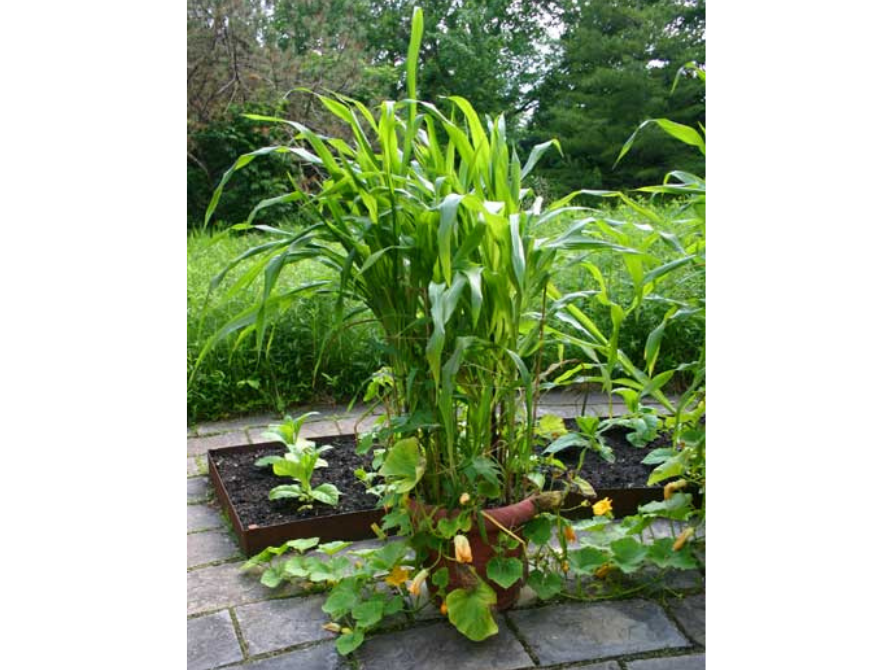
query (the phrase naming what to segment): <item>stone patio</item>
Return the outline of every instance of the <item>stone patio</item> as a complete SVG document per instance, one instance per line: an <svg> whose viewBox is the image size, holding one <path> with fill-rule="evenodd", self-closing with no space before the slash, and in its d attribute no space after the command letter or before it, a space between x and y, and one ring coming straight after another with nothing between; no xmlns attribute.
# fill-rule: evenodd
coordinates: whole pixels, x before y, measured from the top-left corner
<svg viewBox="0 0 894 670"><path fill-rule="evenodd" d="M321 628L329 620L320 608L325 595L300 593L293 585L271 590L261 585L256 577L238 571L246 557L241 553L218 506L207 476L206 452L212 448L265 441L259 436L267 425L277 419L270 414L187 427L187 657L189 670L210 670L221 667L260 670L416 670L526 670L536 668L573 668L577 670L697 670L705 667L705 607L704 578L698 573L676 573L664 587L641 591L636 598L618 601L541 603L528 595L512 610L498 616L499 634L480 643L471 643L436 613L415 620L393 619L389 629L373 636L350 658L341 658L335 650L334 635ZM322 414L305 424L305 435L352 434L364 408L331 407L294 409L291 416L317 408ZM585 400L578 394L548 394L541 400L541 412L574 417ZM606 397L591 393L587 399L587 414L607 412Z"/></svg>

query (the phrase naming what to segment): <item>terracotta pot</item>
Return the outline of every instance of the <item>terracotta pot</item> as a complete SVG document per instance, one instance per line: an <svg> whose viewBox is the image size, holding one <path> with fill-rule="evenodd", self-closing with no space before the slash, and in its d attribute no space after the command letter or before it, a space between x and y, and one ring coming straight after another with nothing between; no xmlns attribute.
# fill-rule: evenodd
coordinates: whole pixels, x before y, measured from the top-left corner
<svg viewBox="0 0 894 670"><path fill-rule="evenodd" d="M472 554L472 563L461 563L441 557L430 570L432 574L442 567L447 567L449 578L447 591L474 586L477 580L470 567L493 589L497 597L496 609L500 611L508 609L517 601L520 591L526 580L529 569L524 558L525 547L520 545L511 550L501 552L501 556L519 558L524 565L522 578L507 589L488 579L486 575L486 566L489 560L495 556L500 534L504 532L501 526L517 534L523 524L531 519L538 513L532 497L511 505L483 510L491 519L485 518L485 531L486 539L483 539L478 524L473 522L473 527L467 534ZM441 509L434 513L431 518L436 523L439 519L452 517L459 513L458 509L449 511ZM431 514L430 508L424 508L410 500L411 515L417 512ZM430 593L434 593L438 589L431 583L429 575L428 586ZM440 606L440 599L436 597L436 604ZM432 554L430 559L435 560L436 556Z"/></svg>

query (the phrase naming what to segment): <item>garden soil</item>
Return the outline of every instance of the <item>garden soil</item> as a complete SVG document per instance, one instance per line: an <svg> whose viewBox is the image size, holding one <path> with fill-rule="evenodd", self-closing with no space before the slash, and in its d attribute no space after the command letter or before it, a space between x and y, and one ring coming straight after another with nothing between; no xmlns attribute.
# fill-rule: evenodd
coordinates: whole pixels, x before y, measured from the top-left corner
<svg viewBox="0 0 894 670"><path fill-rule="evenodd" d="M362 456L356 455L354 436L341 436L324 440L316 440L317 444L328 444L335 447L321 456L329 463L328 468L317 469L311 482L315 486L327 482L336 485L342 494L336 507L315 503L312 508L298 511L299 503L293 500L268 500L269 491L276 486L291 483L290 479L274 475L270 466L256 467L253 462L264 456L285 453L281 445L259 445L257 450L247 452L215 455L214 460L231 501L244 527L252 525L266 526L375 508L376 499L354 475L357 468L371 469L372 453ZM591 450L586 453L580 475L593 486L598 494L600 489L644 487L653 466L644 465L640 462L652 449L668 445L668 439L659 440L643 448L634 447L625 439L625 429L612 429L606 433L606 441L613 450L616 462L608 463ZM567 465L576 467L580 454L580 449L569 448L556 456Z"/></svg>

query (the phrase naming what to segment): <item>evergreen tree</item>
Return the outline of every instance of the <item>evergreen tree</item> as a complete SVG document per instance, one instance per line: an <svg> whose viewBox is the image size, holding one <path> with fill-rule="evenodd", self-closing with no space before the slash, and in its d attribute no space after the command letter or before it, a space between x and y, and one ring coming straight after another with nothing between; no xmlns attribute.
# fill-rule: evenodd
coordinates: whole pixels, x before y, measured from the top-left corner
<svg viewBox="0 0 894 670"><path fill-rule="evenodd" d="M666 117L692 127L705 122L704 87L695 81L682 79L672 94L671 90L677 70L688 62L705 63L705 0L571 0L566 15L566 29L562 39L561 63L546 79L538 91L540 100L526 142L532 144L557 136L562 144L564 158L554 155L542 163L540 174L562 191L577 188L628 188L659 182L670 169L682 169L704 175L704 157L655 129L649 129L621 163L613 167L624 142L641 122L648 118Z"/></svg>

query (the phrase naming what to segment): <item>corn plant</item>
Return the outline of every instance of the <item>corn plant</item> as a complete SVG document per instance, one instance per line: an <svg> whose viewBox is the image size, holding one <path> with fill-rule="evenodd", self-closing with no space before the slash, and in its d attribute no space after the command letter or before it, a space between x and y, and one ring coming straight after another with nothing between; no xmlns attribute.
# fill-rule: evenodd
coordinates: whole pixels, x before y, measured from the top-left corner
<svg viewBox="0 0 894 670"><path fill-rule="evenodd" d="M546 317L555 307L551 277L563 250L613 246L600 239L579 234L587 218L554 236L537 236L544 224L571 211L585 211L569 205L576 192L547 207L523 183L544 152L559 143L552 141L536 146L524 164L508 141L504 116L482 119L465 98L448 96L441 106L417 99L416 68L422 33L422 14L416 10L407 65L407 98L371 108L346 96L310 93L351 131L353 143L325 136L298 122L252 115L251 119L290 126L295 132L292 144L264 148L242 156L224 176L210 203L205 221L210 220L227 180L236 172L265 154L286 154L323 176L317 193L295 191L260 202L239 229L254 228L268 233L271 239L239 256L215 279L216 284L235 267L248 265L236 285L247 286L256 278L264 278L259 300L221 329L207 344L202 355L219 339L239 330L239 341L252 335L260 352L266 346L269 320L303 294L336 293L346 328L373 317L383 329L397 415L390 421L390 449L381 471L396 495L413 491L420 499L437 504L454 504L464 491L477 491L482 498L507 502L519 499L530 486L535 408ZM251 224L265 207L295 202L314 222L296 232ZM338 278L281 289L277 282L286 265L317 261L337 271ZM357 301L369 312L346 308Z"/></svg>

